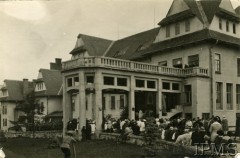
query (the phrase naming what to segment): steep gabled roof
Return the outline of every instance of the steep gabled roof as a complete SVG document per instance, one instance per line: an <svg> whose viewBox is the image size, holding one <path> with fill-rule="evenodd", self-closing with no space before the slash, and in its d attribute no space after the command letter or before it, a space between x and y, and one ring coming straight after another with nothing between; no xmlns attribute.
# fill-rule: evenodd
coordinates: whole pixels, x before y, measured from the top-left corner
<svg viewBox="0 0 240 158"><path fill-rule="evenodd" d="M91 36L82 34L79 34L78 37L79 40L80 38L83 42L83 46L78 47L78 46L75 47L70 53L70 54L74 54L80 52L78 51L86 50L89 54L91 56L102 56L105 52L109 46L112 42L113 41L101 38Z"/></svg>
<svg viewBox="0 0 240 158"><path fill-rule="evenodd" d="M36 91L36 95L58 95L58 93L60 89L62 84L62 80L61 71L57 70L40 69L39 72L43 73L42 74L42 80L44 83L46 87L46 90L45 91L37 92Z"/></svg>
<svg viewBox="0 0 240 158"><path fill-rule="evenodd" d="M218 40L219 43L225 44L240 48L240 39L235 37L234 37L224 34L214 31L206 29L205 29L193 33L184 35L182 36L167 40L153 44L152 46L147 49L142 51L137 54L133 54L130 58L130 59L135 60L133 59L143 58L147 55L158 52L166 51L167 50L176 48L184 46L198 42L209 41L214 40Z"/></svg>
<svg viewBox="0 0 240 158"><path fill-rule="evenodd" d="M145 49L151 45L155 39L158 33L160 28L156 28L143 32L127 37L119 40L113 43L113 44L106 54L105 56L110 57L114 57L122 59L127 59L134 53L138 53L138 51Z"/></svg>
<svg viewBox="0 0 240 158"><path fill-rule="evenodd" d="M6 87L5 87L8 93L8 96L6 97L0 98L0 101L23 101L24 97L23 90L23 81L13 80L4 80L4 81L6 85ZM28 90L25 91L27 92L31 92L29 91L33 90L33 83L28 81Z"/></svg>
<svg viewBox="0 0 240 158"><path fill-rule="evenodd" d="M159 22L160 23L158 24L163 26L167 24L166 21L173 22L179 21L187 17L187 12L189 12L189 16L188 17L191 17L192 15L192 14L199 18L203 23L205 22L205 18L206 18L208 23L211 23L213 19L213 18L216 14L217 13L222 12L231 16L234 18L235 16L235 20L240 18L239 17L235 12L229 0L202 0L198 1L194 0L181 0L183 4L184 1L187 5L188 5L189 9L172 15L167 15L164 19Z"/></svg>

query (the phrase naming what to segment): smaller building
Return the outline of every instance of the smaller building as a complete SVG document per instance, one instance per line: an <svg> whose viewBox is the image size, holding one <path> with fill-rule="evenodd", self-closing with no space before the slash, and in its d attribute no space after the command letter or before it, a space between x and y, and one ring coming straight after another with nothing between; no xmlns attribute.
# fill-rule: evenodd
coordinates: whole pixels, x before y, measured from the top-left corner
<svg viewBox="0 0 240 158"><path fill-rule="evenodd" d="M47 115L53 112L58 111L62 111L62 96L63 95L59 94L61 87L62 83L61 68L61 59L56 59L55 63L50 63L50 69L40 69L39 72L36 82L36 85L34 90L36 98L40 106L41 111L40 112L45 115Z"/></svg>
<svg viewBox="0 0 240 158"><path fill-rule="evenodd" d="M33 90L34 84L33 82L28 81L28 79L23 79L22 81L16 80L4 80L3 86L1 87L0 92L0 121L1 119L0 126L1 130L7 131L8 129L9 128L13 126L13 124L9 121L17 121L19 117L24 115L24 113L17 108L23 101L25 96L31 91Z"/></svg>

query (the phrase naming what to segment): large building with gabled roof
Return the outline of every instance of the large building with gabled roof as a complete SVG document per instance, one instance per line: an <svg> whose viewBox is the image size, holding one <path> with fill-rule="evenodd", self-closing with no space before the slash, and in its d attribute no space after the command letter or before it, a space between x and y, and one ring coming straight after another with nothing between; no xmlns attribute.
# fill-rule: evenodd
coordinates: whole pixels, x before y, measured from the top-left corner
<svg viewBox="0 0 240 158"><path fill-rule="evenodd" d="M165 18L158 23L160 27L143 32L115 41L83 35L78 35L77 44L71 53L73 59L63 62L62 76L63 74L63 105L64 127L66 127L66 123L73 118L78 119L80 128L85 125L86 118L96 120L97 133L101 131L101 126L105 117L110 115L114 118L118 119L122 110L127 105L130 119L136 119L140 110L147 114L150 114L156 117L173 117L180 116L192 118L209 118L213 115L217 115L221 117L224 115L229 119L229 125L234 126L236 118L240 117L240 26L239 24L240 20L239 9L234 10L229 0L174 0Z"/></svg>

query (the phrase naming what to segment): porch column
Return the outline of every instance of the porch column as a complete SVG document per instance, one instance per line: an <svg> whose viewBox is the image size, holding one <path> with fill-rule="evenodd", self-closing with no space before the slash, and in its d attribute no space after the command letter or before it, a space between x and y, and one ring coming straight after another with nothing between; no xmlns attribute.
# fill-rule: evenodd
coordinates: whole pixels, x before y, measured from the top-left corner
<svg viewBox="0 0 240 158"><path fill-rule="evenodd" d="M72 119L71 112L71 100L70 95L67 91L66 79L64 75L62 78L63 84L63 100L62 104L63 110L63 132L64 136L67 130L67 125L68 121Z"/></svg>
<svg viewBox="0 0 240 158"><path fill-rule="evenodd" d="M95 107L96 111L95 109L96 114L95 112L96 120L96 135L98 139L99 137L99 135L102 129L102 123L103 119L102 112L103 108L102 110L102 91L103 77L101 71L97 70L95 74L95 82L94 80L95 84Z"/></svg>
<svg viewBox="0 0 240 158"><path fill-rule="evenodd" d="M132 119L130 120L134 119L135 121L135 80L134 76L130 76L130 84L129 99L129 119Z"/></svg>
<svg viewBox="0 0 240 158"><path fill-rule="evenodd" d="M160 79L158 79L157 84L158 87L157 88L156 103L156 112L159 116L160 119L162 116L162 80Z"/></svg>
<svg viewBox="0 0 240 158"><path fill-rule="evenodd" d="M85 80L84 71L80 70L82 71L79 71L79 96L78 94L79 99L78 97L79 103L79 133L81 133L81 130L83 126L86 126L86 102L85 87Z"/></svg>

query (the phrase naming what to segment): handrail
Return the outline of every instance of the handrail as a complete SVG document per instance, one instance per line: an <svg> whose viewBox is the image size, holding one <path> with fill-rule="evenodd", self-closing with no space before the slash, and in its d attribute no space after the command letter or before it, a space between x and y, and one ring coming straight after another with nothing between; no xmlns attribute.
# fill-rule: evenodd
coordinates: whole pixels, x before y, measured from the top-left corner
<svg viewBox="0 0 240 158"><path fill-rule="evenodd" d="M69 70L74 68L83 67L102 67L120 69L126 69L132 71L139 71L144 72L161 74L177 76L183 77L194 76L209 76L209 74L208 69L199 67L187 68L183 69L179 68L174 68L170 67L160 66L152 64L145 63L119 59L106 57L85 57L83 58L79 58L71 60L66 61L62 63L62 70Z"/></svg>

